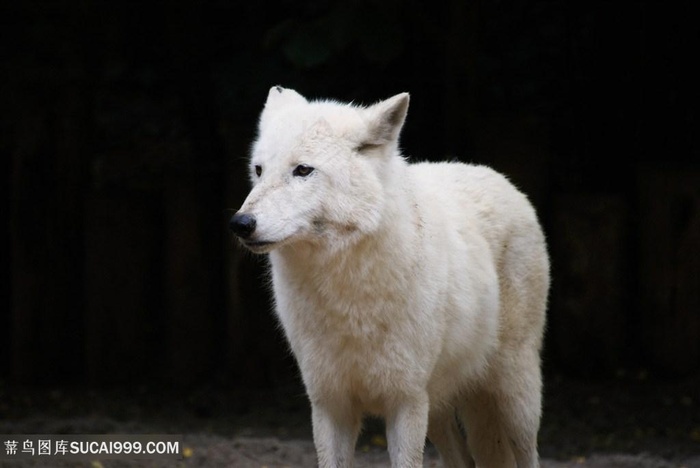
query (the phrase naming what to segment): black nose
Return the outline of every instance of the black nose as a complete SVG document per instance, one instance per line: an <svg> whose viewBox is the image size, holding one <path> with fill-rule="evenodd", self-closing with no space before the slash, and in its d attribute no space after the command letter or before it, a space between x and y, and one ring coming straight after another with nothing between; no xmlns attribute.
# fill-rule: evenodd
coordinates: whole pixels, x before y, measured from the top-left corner
<svg viewBox="0 0 700 468"><path fill-rule="evenodd" d="M229 223L229 227L233 233L240 237L244 239L248 238L254 231L256 227L256 220L254 216L248 214L242 213L236 213L231 219Z"/></svg>

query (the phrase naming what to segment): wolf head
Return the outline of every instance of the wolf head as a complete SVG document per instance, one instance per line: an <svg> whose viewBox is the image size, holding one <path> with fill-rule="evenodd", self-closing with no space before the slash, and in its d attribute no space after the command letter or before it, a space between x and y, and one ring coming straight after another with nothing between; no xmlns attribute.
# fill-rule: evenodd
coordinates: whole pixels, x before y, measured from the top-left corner
<svg viewBox="0 0 700 468"><path fill-rule="evenodd" d="M375 231L381 223L389 183L398 166L404 163L398 152L398 138L405 119L410 95L403 93L369 107L361 107L330 101L308 101L295 91L277 86L271 89L260 119L258 137L253 146L249 169L252 189L239 211L231 218L230 227L246 247L257 253L268 252L278 247L302 242L331 246L342 245Z"/></svg>

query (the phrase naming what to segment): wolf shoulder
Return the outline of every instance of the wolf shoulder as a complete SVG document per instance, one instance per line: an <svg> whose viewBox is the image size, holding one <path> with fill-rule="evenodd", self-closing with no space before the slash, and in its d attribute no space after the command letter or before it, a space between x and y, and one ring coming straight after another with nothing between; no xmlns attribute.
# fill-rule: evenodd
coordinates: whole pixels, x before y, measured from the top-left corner
<svg viewBox="0 0 700 468"><path fill-rule="evenodd" d="M456 232L467 242L472 242L476 238L484 239L490 246L492 252L498 256L504 244L508 243L513 237L526 238L544 248L544 236L534 208L528 199L506 176L487 166L455 162L422 162L409 165L409 172L414 192L420 201L422 212L428 212L431 219L440 223L442 228Z"/></svg>
<svg viewBox="0 0 700 468"><path fill-rule="evenodd" d="M446 209L454 209L463 213L471 211L485 222L495 224L518 222L538 224L534 209L528 199L506 176L487 166L457 162L417 162L409 165L409 172L414 188L421 199L434 201L445 206Z"/></svg>
<svg viewBox="0 0 700 468"><path fill-rule="evenodd" d="M432 190L434 195L442 195L452 197L465 197L471 201L478 202L483 198L502 197L512 197L521 192L502 174L487 166L460 162L416 162L408 165L413 179L418 185L420 190Z"/></svg>

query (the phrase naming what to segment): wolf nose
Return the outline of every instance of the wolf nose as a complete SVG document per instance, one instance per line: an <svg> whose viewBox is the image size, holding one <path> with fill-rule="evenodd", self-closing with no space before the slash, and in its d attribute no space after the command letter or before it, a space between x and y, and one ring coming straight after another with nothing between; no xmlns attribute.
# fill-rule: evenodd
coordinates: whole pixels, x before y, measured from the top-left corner
<svg viewBox="0 0 700 468"><path fill-rule="evenodd" d="M245 239L249 237L254 231L256 227L256 220L254 216L248 214L242 213L236 213L231 219L229 223L229 227L234 234L241 238Z"/></svg>

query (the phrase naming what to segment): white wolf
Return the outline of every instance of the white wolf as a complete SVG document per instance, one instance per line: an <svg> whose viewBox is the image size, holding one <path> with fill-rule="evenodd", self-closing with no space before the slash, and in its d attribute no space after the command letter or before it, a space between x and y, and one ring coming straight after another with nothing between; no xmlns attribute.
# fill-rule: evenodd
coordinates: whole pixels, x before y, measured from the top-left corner
<svg viewBox="0 0 700 468"><path fill-rule="evenodd" d="M366 108L329 101L310 102L293 90L272 87L262 114L249 166L253 189L229 225L245 246L257 253L269 253L277 313L299 365L311 404L314 440L320 467L350 467L363 414L385 417L389 452L393 467L421 467L426 436L435 444L447 466L538 467L537 438L541 409L540 353L549 283L549 263L543 234L531 204L507 179L489 168L458 163L408 164L398 151L398 139L410 98L405 92Z"/></svg>

